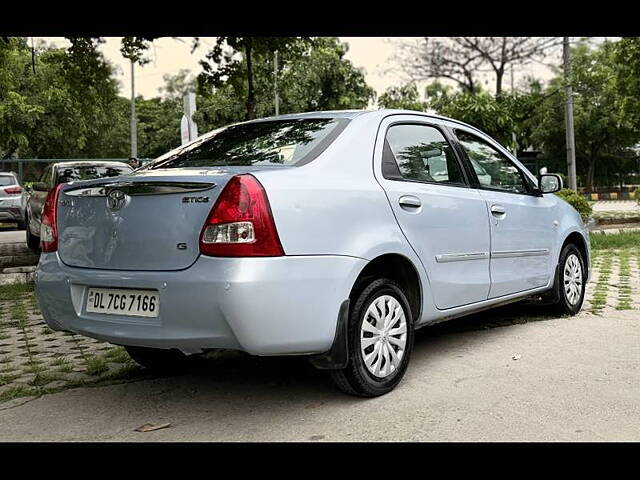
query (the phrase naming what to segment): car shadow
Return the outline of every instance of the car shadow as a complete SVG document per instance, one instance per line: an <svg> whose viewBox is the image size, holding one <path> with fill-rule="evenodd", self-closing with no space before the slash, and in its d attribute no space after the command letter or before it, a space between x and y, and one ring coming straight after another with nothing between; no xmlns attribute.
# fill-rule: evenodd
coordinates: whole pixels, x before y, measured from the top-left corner
<svg viewBox="0 0 640 480"><path fill-rule="evenodd" d="M295 398L303 405L329 401L349 404L362 400L342 394L333 386L328 373L314 368L305 356L258 357L239 352L221 351L212 353L213 358L195 357L186 371L168 376L144 375L145 379L149 380L164 392L169 391L181 392L183 398L206 396L215 403L215 399L236 402L239 409L243 402L247 408L259 397L267 404L278 404L278 397ZM486 330L557 318L549 315L541 308L525 303L517 303L422 328L416 332L414 355L427 355L433 343L447 341L445 337L471 331ZM136 386L134 390L143 395L147 394Z"/></svg>

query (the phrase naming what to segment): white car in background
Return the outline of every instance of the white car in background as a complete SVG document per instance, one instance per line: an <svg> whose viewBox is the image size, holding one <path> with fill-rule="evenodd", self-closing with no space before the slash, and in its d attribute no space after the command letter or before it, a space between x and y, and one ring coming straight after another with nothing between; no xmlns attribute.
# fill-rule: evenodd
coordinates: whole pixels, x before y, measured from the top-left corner
<svg viewBox="0 0 640 480"><path fill-rule="evenodd" d="M25 229L25 210L26 204L25 191L16 174L12 172L0 172L0 222L5 223L16 223L19 230Z"/></svg>

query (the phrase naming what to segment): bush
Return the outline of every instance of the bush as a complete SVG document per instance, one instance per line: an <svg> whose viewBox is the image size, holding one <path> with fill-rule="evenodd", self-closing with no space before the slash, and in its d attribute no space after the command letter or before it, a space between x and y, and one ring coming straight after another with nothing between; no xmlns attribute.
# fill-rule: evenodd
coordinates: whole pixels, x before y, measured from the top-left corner
<svg viewBox="0 0 640 480"><path fill-rule="evenodd" d="M589 219L592 213L592 208L587 199L570 189L563 189L556 193L556 194L576 209L581 216L584 223L586 223Z"/></svg>

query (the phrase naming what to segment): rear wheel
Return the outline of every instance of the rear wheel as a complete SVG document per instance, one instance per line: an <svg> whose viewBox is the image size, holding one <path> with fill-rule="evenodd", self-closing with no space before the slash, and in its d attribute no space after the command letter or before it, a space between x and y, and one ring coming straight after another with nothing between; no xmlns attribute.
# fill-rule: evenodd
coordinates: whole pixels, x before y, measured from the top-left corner
<svg viewBox="0 0 640 480"><path fill-rule="evenodd" d="M576 315L580 310L584 301L587 272L585 265L585 261L579 249L573 244L568 244L563 249L561 253L555 280L555 295L557 299L552 308L556 313L561 314Z"/></svg>
<svg viewBox="0 0 640 480"><path fill-rule="evenodd" d="M26 217L25 225L26 235L26 241L28 248L35 252L40 252L40 239L36 236L31 233L29 218Z"/></svg>
<svg viewBox="0 0 640 480"><path fill-rule="evenodd" d="M133 360L142 366L150 370L158 372L173 372L181 370L185 368L188 362L189 357L178 350L160 349L144 347L128 346L124 347Z"/></svg>
<svg viewBox="0 0 640 480"><path fill-rule="evenodd" d="M359 294L350 312L348 330L348 339L349 361L346 368L332 371L331 376L338 388L349 394L366 397L380 396L392 390L400 382L406 371L413 345L414 336L413 321L408 300L398 284L387 278L379 278L370 282Z"/></svg>

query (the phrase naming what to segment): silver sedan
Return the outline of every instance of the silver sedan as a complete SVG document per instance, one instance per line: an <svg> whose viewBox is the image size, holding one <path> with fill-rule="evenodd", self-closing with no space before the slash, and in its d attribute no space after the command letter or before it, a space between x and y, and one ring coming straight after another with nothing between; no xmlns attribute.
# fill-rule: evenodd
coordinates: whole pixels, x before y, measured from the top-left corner
<svg viewBox="0 0 640 480"><path fill-rule="evenodd" d="M556 311L573 315L580 310L589 273L589 238L578 212L553 193L563 187L559 175L534 176L500 144L475 128L455 120L413 111L382 110L305 113L245 122L216 130L172 151L128 175L57 186L47 197L43 211L41 233L42 254L37 271L37 293L44 317L52 329L66 330L125 346L133 358L149 368L174 368L189 356L211 349L235 349L258 355L307 355L316 367L329 370L340 390L364 397L387 393L399 383L409 364L415 329L459 316L533 296L541 297Z"/></svg>

